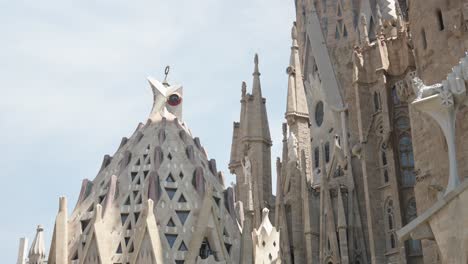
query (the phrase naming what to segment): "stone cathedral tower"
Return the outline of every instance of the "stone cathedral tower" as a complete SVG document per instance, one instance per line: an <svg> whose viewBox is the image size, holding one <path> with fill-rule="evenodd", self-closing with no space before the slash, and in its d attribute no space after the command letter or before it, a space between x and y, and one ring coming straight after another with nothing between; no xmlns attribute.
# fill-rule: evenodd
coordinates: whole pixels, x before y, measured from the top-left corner
<svg viewBox="0 0 468 264"><path fill-rule="evenodd" d="M271 148L272 144L266 108L266 99L262 97L262 91L260 81L259 62L258 55L255 55L252 89L252 93L247 93L247 87L244 81L242 85L241 107L240 122L235 122L233 130L233 138L231 150L231 159L229 165L230 172L235 174L237 182L236 187L236 196L243 204L244 208L247 208L248 203L248 187L250 183L252 189L252 193L254 214L254 226L258 227L262 220L262 209L266 207L274 210L274 206L272 194L271 161ZM252 173L250 178L246 178L244 174L243 165L247 156L250 160Z"/></svg>

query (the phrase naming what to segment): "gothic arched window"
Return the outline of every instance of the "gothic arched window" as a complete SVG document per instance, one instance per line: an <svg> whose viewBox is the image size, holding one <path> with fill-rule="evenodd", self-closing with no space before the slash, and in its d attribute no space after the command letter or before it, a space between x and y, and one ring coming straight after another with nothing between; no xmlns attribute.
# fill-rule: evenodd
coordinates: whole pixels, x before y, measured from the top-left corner
<svg viewBox="0 0 468 264"><path fill-rule="evenodd" d="M411 138L405 134L399 139L399 154L402 186L412 186L415 184L414 165L414 158Z"/></svg>
<svg viewBox="0 0 468 264"><path fill-rule="evenodd" d="M438 27L440 31L443 31L445 28L443 17L442 11L439 9L437 9L436 14L437 15Z"/></svg>
<svg viewBox="0 0 468 264"><path fill-rule="evenodd" d="M324 116L324 106L322 101L320 101L316 104L315 111L315 118L316 124L319 128L322 125Z"/></svg>

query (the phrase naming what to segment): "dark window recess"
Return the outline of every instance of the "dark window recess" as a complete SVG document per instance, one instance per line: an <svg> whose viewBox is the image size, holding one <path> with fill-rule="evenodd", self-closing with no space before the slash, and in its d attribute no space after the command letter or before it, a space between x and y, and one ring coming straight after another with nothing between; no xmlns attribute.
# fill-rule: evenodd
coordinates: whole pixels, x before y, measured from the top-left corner
<svg viewBox="0 0 468 264"><path fill-rule="evenodd" d="M320 101L316 104L315 111L315 118L316 124L319 128L322 125L324 117L324 105L322 101Z"/></svg>
<svg viewBox="0 0 468 264"><path fill-rule="evenodd" d="M124 213L122 214L121 215L121 220L123 226L126 222L128 218L129 214Z"/></svg>
<svg viewBox="0 0 468 264"><path fill-rule="evenodd" d="M182 193L178 201L180 203L186 203L187 201L183 194Z"/></svg>
<svg viewBox="0 0 468 264"><path fill-rule="evenodd" d="M330 160L330 144L328 141L325 145L325 160L327 164Z"/></svg>
<svg viewBox="0 0 468 264"><path fill-rule="evenodd" d="M211 255L213 255L213 251L212 251L209 243L207 239L205 238L202 243L200 248L199 255L202 259L206 259L207 258Z"/></svg>
<svg viewBox="0 0 468 264"><path fill-rule="evenodd" d="M168 227L175 227L175 223L173 222L172 217L167 224Z"/></svg>
<svg viewBox="0 0 468 264"><path fill-rule="evenodd" d="M422 29L421 32L421 36L422 46L424 50L427 49L427 41L425 29Z"/></svg>
<svg viewBox="0 0 468 264"><path fill-rule="evenodd" d="M116 251L117 254L122 254L122 246L120 242L119 245Z"/></svg>
<svg viewBox="0 0 468 264"><path fill-rule="evenodd" d="M135 223L137 223L139 219L140 215L140 213L139 212L135 212L134 215L135 219Z"/></svg>
<svg viewBox="0 0 468 264"><path fill-rule="evenodd" d="M172 200L177 190L178 189L172 188L165 188L166 191L170 199Z"/></svg>
<svg viewBox="0 0 468 264"><path fill-rule="evenodd" d="M228 254L231 254L231 250L232 246L231 244L225 243L226 251L227 249Z"/></svg>
<svg viewBox="0 0 468 264"><path fill-rule="evenodd" d="M443 31L445 28L443 17L442 11L439 8L436 12L438 23L438 27L440 31Z"/></svg>
<svg viewBox="0 0 468 264"><path fill-rule="evenodd" d="M172 248L177 238L177 235L175 234L165 234L167 240L171 248Z"/></svg>
<svg viewBox="0 0 468 264"><path fill-rule="evenodd" d="M81 220L80 223L81 221L81 226L82 232L84 232L86 228L87 228L90 223L90 219L86 219L88 220Z"/></svg>
<svg viewBox="0 0 468 264"><path fill-rule="evenodd" d="M167 176L166 181L167 182L171 182L171 183L176 181L174 179L171 172L170 174L169 172L168 178Z"/></svg>
<svg viewBox="0 0 468 264"><path fill-rule="evenodd" d="M184 242L182 241L181 245L180 245L178 250L181 251L188 251L188 249Z"/></svg>
<svg viewBox="0 0 468 264"><path fill-rule="evenodd" d="M319 165L320 160L319 153L319 149L317 146L314 150L314 167L317 168L318 168L320 164Z"/></svg>
<svg viewBox="0 0 468 264"><path fill-rule="evenodd" d="M176 213L181 223L184 225L190 213L190 211L180 211L176 210Z"/></svg>
<svg viewBox="0 0 468 264"><path fill-rule="evenodd" d="M130 241L130 237L125 237L124 241L125 239L125 245L128 246Z"/></svg>

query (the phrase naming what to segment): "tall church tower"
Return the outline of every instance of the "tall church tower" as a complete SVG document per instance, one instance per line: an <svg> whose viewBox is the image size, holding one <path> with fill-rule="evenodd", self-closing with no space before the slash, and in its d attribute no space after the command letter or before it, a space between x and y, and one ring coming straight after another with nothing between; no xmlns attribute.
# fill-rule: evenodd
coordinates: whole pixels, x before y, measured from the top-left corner
<svg viewBox="0 0 468 264"><path fill-rule="evenodd" d="M254 214L254 226L257 227L261 224L262 218L262 209L266 207L273 211L274 207L272 195L271 164L271 148L272 144L269 127L266 106L266 100L262 95L260 80L259 64L258 55L255 55L254 62L252 93L247 93L247 88L245 82L242 85L241 107L240 122L235 122L233 130L233 138L231 150L231 159L229 165L230 172L236 175L237 182L236 187L237 200L242 202L244 208L247 208L248 202L249 185L251 183ZM251 177L245 177L245 169L246 158L248 158L251 164Z"/></svg>

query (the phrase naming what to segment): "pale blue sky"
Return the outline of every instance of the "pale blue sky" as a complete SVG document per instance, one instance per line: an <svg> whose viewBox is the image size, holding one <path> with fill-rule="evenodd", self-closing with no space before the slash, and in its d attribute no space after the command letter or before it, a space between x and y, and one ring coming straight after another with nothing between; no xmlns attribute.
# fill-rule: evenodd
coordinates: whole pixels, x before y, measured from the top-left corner
<svg viewBox="0 0 468 264"><path fill-rule="evenodd" d="M286 68L289 62L290 44L290 30L294 17L294 0L243 0L231 1L209 0L142 0L138 1L108 0L40 0L0 0L0 134L1 202L0 249L4 263L15 263L19 237L28 236L31 243L37 223L44 225L49 243L58 206L58 196L68 196L71 211L76 202L82 179L95 177L104 155L114 153L122 137L131 135L139 122L145 122L152 105L152 95L146 80L148 74L161 80L165 65L172 65L170 80L184 85L184 118L194 135L200 137L211 158L217 159L219 169L227 175L233 122L239 120L241 81L245 80L251 90L254 53L259 52L262 87L267 104L271 130L274 143L272 161L280 154L281 127L285 108L287 84Z"/></svg>

